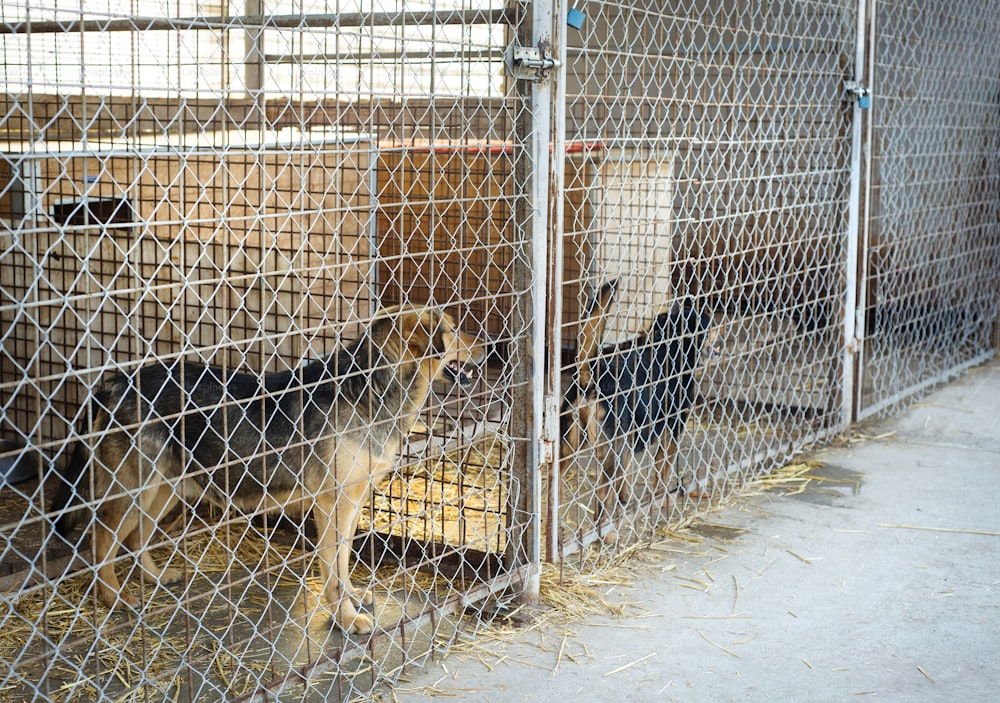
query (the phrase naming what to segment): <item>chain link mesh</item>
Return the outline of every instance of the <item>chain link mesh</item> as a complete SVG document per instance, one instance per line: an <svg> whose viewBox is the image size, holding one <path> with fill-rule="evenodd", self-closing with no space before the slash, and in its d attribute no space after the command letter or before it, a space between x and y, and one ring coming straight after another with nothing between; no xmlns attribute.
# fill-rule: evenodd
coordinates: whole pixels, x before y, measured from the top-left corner
<svg viewBox="0 0 1000 703"><path fill-rule="evenodd" d="M562 425L564 437L559 493L560 529L554 543L568 562L585 565L621 550L637 536L666 527L751 480L779 458L834 430L840 422L842 300L845 282L851 111L843 92L843 79L853 59L856 17L851 3L618 3L586 2L587 25L569 38L567 89L568 138L589 145L567 173L565 312L560 334L564 348ZM600 291L610 282L616 288L602 305Z"/></svg>
<svg viewBox="0 0 1000 703"><path fill-rule="evenodd" d="M351 700L502 614L540 568L531 536L543 534L548 557L574 572L608 559L730 494L788 456L843 428L851 401L862 414L893 410L916 390L995 350L1000 290L1000 126L996 3L878 4L872 59L871 172L863 188L861 260L849 262L852 98L843 84L855 72L855 2L577 2L585 22L555 32L565 43L565 141L550 189L565 215L549 232L530 229L531 179L548 178L550 164L530 163L530 83L504 77L504 48L528 42L530 2L316 0L24 2L0 8L5 93L0 98L0 637L2 700ZM559 437L532 429L538 333L555 349ZM849 399L844 300L858 272L859 384ZM561 315L537 320L532 292L544 274L562 282ZM397 379L410 360L440 375L425 400L414 375L379 393L358 378ZM533 508L544 440L560 447L543 487L544 510ZM564 258L545 273L531 257L539 242L560 243ZM401 440L370 478L362 467L384 455L357 438ZM349 575L334 554L352 532ZM380 312L395 305L416 305L427 318ZM108 547L125 515L139 526ZM72 514L81 523L62 537L53 526ZM344 460L362 476L335 473Z"/></svg>
<svg viewBox="0 0 1000 703"><path fill-rule="evenodd" d="M508 364L524 337L525 232L515 222L514 146L521 102L503 82L501 50L518 21L468 0L413 2L251 0L247 3L138 0L41 4L30 1L2 7L0 43L4 50L0 195L3 460L0 646L7 664L0 685L3 700L348 700L483 622L517 591L526 566L514 512L525 478L512 459L526 441L513 400L525 382ZM328 597L350 588L336 558L340 544L353 546L350 577L362 603L357 619L331 625L331 613L347 612ZM417 305L426 316L381 326L379 310L398 304ZM79 503L82 525L61 537L51 526ZM490 357L475 370L450 363L464 353ZM452 389L445 366L474 380L466 391ZM420 374L442 377L423 402ZM399 439L398 459L372 442ZM343 635L372 617L376 633ZM470 344L436 316L445 308ZM75 465L75 446L94 456ZM67 484L73 492L67 505L57 498Z"/></svg>
<svg viewBox="0 0 1000 703"><path fill-rule="evenodd" d="M862 415L897 411L917 395L964 367L993 354L996 344L998 272L1000 268L1000 96L998 24L998 4L929 2L921 12L906 4L890 2L878 4L873 55L873 86L876 97L872 126L869 230L867 234L863 382L860 404Z"/></svg>

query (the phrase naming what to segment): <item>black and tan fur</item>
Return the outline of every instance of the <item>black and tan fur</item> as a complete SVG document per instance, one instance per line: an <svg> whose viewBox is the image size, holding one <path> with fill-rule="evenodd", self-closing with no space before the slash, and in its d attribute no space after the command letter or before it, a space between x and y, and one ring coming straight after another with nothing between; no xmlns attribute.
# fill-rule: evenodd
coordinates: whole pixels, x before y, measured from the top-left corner
<svg viewBox="0 0 1000 703"><path fill-rule="evenodd" d="M577 376L565 394L561 418L564 457L579 449L584 440L592 447L602 468L597 487L597 521L614 514L616 507L627 504L630 498L627 469L634 457L655 447L655 465L658 471L659 490L664 493L675 480L673 473L678 443L694 401L695 373L703 350L714 342L716 333L710 329L711 320L687 299L658 313L645 330L635 337L609 348L602 348L601 343L616 285L614 281L601 287L584 322L577 354Z"/></svg>
<svg viewBox="0 0 1000 703"><path fill-rule="evenodd" d="M95 504L92 538L98 598L111 608L119 599L134 608L140 601L122 590L113 563L122 544L136 552L143 570L163 584L182 578L176 570L159 568L144 548L158 524L179 500L194 502L204 499L224 508L232 505L249 512L271 509L311 509L317 528L316 551L326 598L337 625L347 633L369 633L375 624L369 615L357 612L357 603L371 603L371 594L356 592L349 579L348 560L361 506L372 483L394 468L401 444L416 420L435 379L446 378L468 384L471 371L467 365L481 363L485 353L476 338L457 330L453 317L436 308L399 307L380 311L355 341L326 358L309 362L294 370L260 375L232 372L203 364L179 361L147 365L130 374L115 373L104 379L91 398L92 439L79 441L52 507L60 534L69 535L79 512L71 506L84 499Z"/></svg>

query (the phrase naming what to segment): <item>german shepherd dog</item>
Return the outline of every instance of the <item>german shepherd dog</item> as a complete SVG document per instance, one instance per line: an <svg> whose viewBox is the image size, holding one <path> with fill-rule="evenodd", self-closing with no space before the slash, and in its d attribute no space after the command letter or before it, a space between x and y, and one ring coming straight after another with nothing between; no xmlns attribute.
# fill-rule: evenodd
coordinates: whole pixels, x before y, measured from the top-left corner
<svg viewBox="0 0 1000 703"><path fill-rule="evenodd" d="M672 481L677 447L694 401L696 369L703 351L714 344L717 334L708 315L698 311L689 298L658 313L647 328L634 338L602 350L601 346L608 310L616 289L616 282L610 282L600 289L584 323L577 355L577 376L566 393L561 413L562 452L564 456L580 447L584 437L593 449L601 466L601 476L598 482L595 517L598 522L629 502L631 496L625 473L630 461L656 445L655 464L659 471L658 490L666 494Z"/></svg>
<svg viewBox="0 0 1000 703"><path fill-rule="evenodd" d="M372 484L394 468L401 445L426 400L433 381L444 377L465 386L486 353L476 338L458 331L452 316L434 307L399 307L381 310L355 341L325 358L308 362L294 370L256 375L188 362L147 364L131 374L115 373L103 379L90 400L94 438L78 441L51 508L58 532L67 537L77 521L83 491L96 504L92 532L98 597L110 608L120 601L137 608L140 600L122 591L113 564L122 544L135 552L143 570L162 584L180 580L178 570L159 568L145 549L157 525L180 500L206 500L224 509L232 505L249 512L273 509L311 509L317 528L316 551L326 598L336 624L347 633L369 633L375 625L370 616L357 612L358 603L371 604L371 594L357 592L349 580L349 556L363 499Z"/></svg>

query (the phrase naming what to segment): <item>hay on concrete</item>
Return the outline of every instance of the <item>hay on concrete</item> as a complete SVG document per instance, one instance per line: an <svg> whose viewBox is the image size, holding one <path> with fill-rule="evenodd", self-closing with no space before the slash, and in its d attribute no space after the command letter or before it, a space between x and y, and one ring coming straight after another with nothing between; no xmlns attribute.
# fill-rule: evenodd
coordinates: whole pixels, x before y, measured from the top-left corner
<svg viewBox="0 0 1000 703"><path fill-rule="evenodd" d="M7 662L18 662L18 673L26 681L0 692L5 697L30 696L31 686L47 679L51 701L88 700L118 689L125 699L159 698L180 687L185 654L191 649L190 632L176 626L178 589L145 584L143 615L132 624L126 614L111 614L93 595L93 571L85 569L54 582L38 586L0 604L7 612L1 613L0 654ZM462 448L421 463L405 474L391 475L375 492L374 504L367 510L360 527L499 553L505 548L507 485L503 479L510 457L510 439L500 433L487 433ZM182 599L194 598L226 586L228 578L252 580L268 587L244 590L239 603L266 612L270 597L267 589L285 589L307 609L320 603L321 590L315 558L300 548L300 542L275 534L275 529L248 522L244 516L219 514L209 520L214 526L191 531L190 515L161 530L152 556L159 564L180 569L187 577ZM427 604L440 592L453 591L456 586L439 574L400 567L393 561L374 569L360 562L354 566L354 580ZM289 673L277 662L238 661L232 653L223 650L202 653L207 664L233 697L247 695L259 686L264 666L271 678ZM138 594L140 580L127 572L135 568L130 556L123 553L119 570L128 592ZM52 664L51 647L59 651L58 663Z"/></svg>

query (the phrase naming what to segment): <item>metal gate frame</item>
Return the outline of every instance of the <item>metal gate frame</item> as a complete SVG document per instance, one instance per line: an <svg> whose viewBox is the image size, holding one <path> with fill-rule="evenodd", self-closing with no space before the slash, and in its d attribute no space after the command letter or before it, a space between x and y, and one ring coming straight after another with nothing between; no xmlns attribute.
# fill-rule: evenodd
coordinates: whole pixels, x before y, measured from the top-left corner
<svg viewBox="0 0 1000 703"><path fill-rule="evenodd" d="M563 159L555 158L550 166L551 184L550 217L546 232L537 232L535 236L546 240L549 245L546 325L550 344L546 358L545 419L541 441L545 457L546 501L544 510L546 557L548 561L565 560L568 555L602 539L601 529L594 530L569 549L560 542L559 525L561 460L560 453L560 405L564 390L561 374L565 367L558 341L561 336L560 326L566 322L562 303L563 275L564 208L566 187ZM845 84L845 100L852 100L850 204L846 245L848 262L857 259L861 214L861 174L863 166L863 124L867 107L855 98L860 96L864 70L865 26L866 0L857 0L857 17L854 74ZM763 469L807 446L842 431L850 422L856 358L854 343L842 344L843 366L839 421L821 431L801 437L798 442L781 449L757 453L742 462L745 467ZM554 119L553 154L566 153L566 93L567 47L565 23L558 23L564 32L554 35L555 45ZM845 261L846 273L841 297L843 314L841 324L843 339L855 339L855 306L854 293L857 283L855 272ZM556 1L558 17L566 17L573 3Z"/></svg>
<svg viewBox="0 0 1000 703"><path fill-rule="evenodd" d="M1000 344L1000 316L996 294L984 301L1000 284L1000 233L987 208L996 208L1000 174L995 63L1000 55L995 46L997 6L994 2L969 6L929 2L918 11L890 0L859 0L859 6L867 6L867 22L859 24L859 66L864 66L864 77L856 79L869 98L863 141L863 171L858 177L862 223L856 260L857 282L848 292L857 307L847 350L854 365L852 401L847 417L850 422L898 411L936 386L993 357ZM898 195L905 195L909 178L920 182L911 188L918 195L949 191L952 178L961 184L953 206L971 208L969 186L979 186L985 196L984 209L963 226L977 228L985 241L979 248L980 256L966 265L977 270L955 272L966 281L906 280L905 266L922 263L926 266L952 243L936 238L930 218L916 216L916 232L894 228L890 218L903 219L909 210L919 213L920 203L900 203ZM914 146L907 131L916 127L938 131L932 143ZM973 157L983 155L978 178L962 172L961 156ZM907 64L898 37L911 36L914 63ZM946 336L975 336L962 349L950 349ZM951 125L982 144L964 144L946 130ZM941 123L905 120L907 108ZM981 119L979 134L967 128L968 115ZM920 247L919 237L928 240L918 262L909 251ZM926 309L908 308L907 297L921 298ZM944 168L935 173L934 155L945 158ZM947 86L932 77L951 72ZM969 94L970 86L983 86L983 95ZM925 352L942 358L923 361L918 357ZM921 353L905 348L912 345L922 347ZM894 171L884 164L894 157ZM962 319L982 313L983 319ZM887 365L887 357L901 358ZM903 167L906 157L914 165ZM942 106L935 114L931 105Z"/></svg>
<svg viewBox="0 0 1000 703"><path fill-rule="evenodd" d="M566 20L573 4L571 0L505 1L503 10L481 12L496 22L507 20L510 80L517 82L507 96L519 106L510 152L516 186L513 198L516 257L510 276L518 295L510 314L520 335L510 343L511 435L518 438L511 451L519 488L507 510L505 551L491 565L488 578L465 582L445 599L425 602L422 611L397 629L379 635L365 646L344 646L333 652L322 650L306 664L261 683L237 700L269 700L321 672L343 673L345 664L369 658L378 646L390 649L422 626L495 598L505 605L515 597L528 604L538 601L543 564L583 553L607 535L599 528L588 531L567 550L559 532L562 505L573 498L560 495L565 458L560 449L560 416L567 364L561 342L570 311L564 306L565 221L570 180L565 155L575 150L599 149L599 145L574 143L579 136L568 134L567 96L570 40ZM848 171L845 221L842 240L844 260L837 262L836 299L836 367L830 373L825 421L761 448L757 445L730 459L741 475L758 475L771 469L780 461L849 427L854 421L886 410L993 354L1000 341L994 332L990 349L979 349L873 405L864 402L864 385L875 337L871 333L870 267L874 248L871 229L877 204L873 177L878 124L871 119L879 108L876 0L846 0L827 6L854 18L853 65L842 86L844 101L851 105L844 123L850 146L843 168ZM646 521L631 535L644 540L679 516L705 510L710 503L693 499L667 514L647 501L634 510ZM249 83L260 89L264 56L259 50L248 65ZM631 7L627 4L590 0L578 4L611 12ZM1000 185L998 157L988 155L986 179ZM219 665L230 652L221 650L198 661L201 666ZM630 544L606 544L601 556L618 557ZM436 13L405 13L408 20L435 20ZM371 679L390 678L397 670L372 669ZM336 689L340 695L358 693L351 682ZM247 14L257 14L264 3L250 0ZM59 656L68 656L47 635L43 637ZM338 27L336 17L325 16L315 21ZM295 28L301 20L288 16L281 21ZM998 146L997 121L989 145ZM479 611L483 623L496 613ZM66 31L64 26L53 22L50 31ZM246 26L261 29L259 16ZM996 290L992 318L997 320ZM374 240L374 220L367 235ZM5 31L26 31L11 25ZM118 210L124 204L103 204ZM3 603L14 610L16 600ZM176 30L168 19L162 26ZM377 21L390 21L385 12ZM847 44L842 34L834 40ZM87 667L73 669L83 675Z"/></svg>
<svg viewBox="0 0 1000 703"><path fill-rule="evenodd" d="M531 411L533 407L540 407L541 394L537 389L541 387L541 375L533 363L539 356L539 350L544 349L544 329L538 322L542 316L543 296L534 293L544 287L544 275L536 276L536 271L544 271L544 265L536 263L537 256L544 256L544 241L530 236L530 232L540 227L539 221L544 222L547 181L545 177L549 157L547 143L547 129L540 129L521 118L528 114L527 107L534 101L544 104L547 93L533 84L525 83L522 91L508 90L504 97L509 101L510 113L515 115L517 133L514 140L504 139L496 152L482 152L499 154L498 159L504 162L503 167L512 169L516 166L520 172L518 181L508 181L507 189L496 198L508 199L514 202L510 219L501 224L508 227L511 241L505 243L513 251L503 273L507 278L508 298L514 298L513 310L509 312L505 310L501 316L507 315L506 320L510 338L494 345L494 339L486 339L490 351L502 356L505 352L496 348L503 344L508 344L512 352L509 374L505 369L504 382L513 388L503 385L499 395L510 393L515 399L510 403L505 395L498 404L503 405L509 412L511 429L513 441L510 455L505 455L504 463L511 465L510 475L500 480L509 480L517 489L506 494L516 503L512 505L502 505L496 513L505 517L506 523L502 525L501 536L509 539L499 540L503 547L495 547L495 551L487 554L486 567L474 562L477 553L477 549L466 549L467 545L463 542L458 549L452 548L442 555L431 540L424 540L423 552L419 556L425 563L425 568L433 570L435 574L447 574L454 589L433 594L433 588L426 594L421 594L420 598L424 598L421 611L415 614L404 609L398 622L391 621L386 624L387 629L375 634L369 639L362 639L360 643L335 635L333 639L317 647L316 643L310 642L305 647L311 651L306 652L307 661L282 659L275 665L270 658L264 668L253 669L260 664L247 649L252 638L264 640L274 631L267 629L272 621L260 624L254 623L253 635L247 636L245 631L238 632L226 622L210 622L208 617L203 625L196 613L187 611L184 605L194 600L206 601L199 594L189 595L185 592L177 608L182 620L185 616L190 630L192 621L200 633L204 629L217 630L221 636L216 651L202 650L201 643L195 641L196 637L191 635L177 650L172 642L168 645L173 655L179 652L184 655L184 666L186 670L188 693L191 697L219 694L225 686L225 693L235 700L270 700L283 697L293 697L301 693L304 699L320 697L319 686L310 690L311 681L321 679L322 685L329 685L331 693L334 697L352 698L357 695L364 695L365 687L398 675L400 667L427 656L449 638L458 636L458 625L453 623L447 625L443 630L439 627L445 619L464 622L463 617L469 615L467 619L469 629L473 630L490 620L519 593L526 592L526 597L537 596L539 571L538 544L539 538L538 523L534 518L540 498L540 484L536 479L537 475L538 439L540 433L537 427L543 413ZM348 16L332 15L317 16L291 15L274 18L262 15L260 11L264 4L258 0L254 0L246 5L247 13L224 17L177 18L165 17L152 19L131 17L125 19L106 22L99 20L79 20L71 19L66 22L33 23L0 23L0 31L9 34L29 34L33 28L52 33L63 33L111 30L140 32L149 30L175 32L190 30L214 30L227 31L232 26L248 33L248 45L253 47L247 54L249 60L247 76L247 83L254 98L251 110L263 111L263 102L259 100L262 81L261 69L266 58L261 48L260 33L267 29L279 28L303 30L307 28L352 26L371 27L389 26L393 21L404 24L416 24L425 23L429 25L477 23L488 24L506 24L508 34L529 32L532 26L537 33L546 32L546 26L551 27L551 5L532 8L536 19L522 17L523 3L514 2L497 4L507 6L502 9L481 10L477 9L458 10L451 12L439 12L435 10L424 12L375 12L355 13ZM168 665L168 671L152 671L152 665L156 659L155 654L148 654L146 648L147 640L143 640L140 647L135 646L135 642L142 634L132 637L131 644L123 646L117 641L110 643L105 637L109 632L100 625L87 621L85 625L91 628L84 634L73 634L67 639L58 627L48 627L49 617L59 624L57 615L49 616L46 609L36 622L28 623L34 644L33 649L18 653L17 647L10 668L10 674L3 679L5 690L10 690L7 686L26 686L30 696L45 696L55 688L60 692L66 691L68 695L79 695L79 687L89 683L89 675L103 665L96 653L99 648L117 650L118 662L140 674L138 682L129 676L129 680L120 679L126 698L130 695L137 697L156 697L163 693L163 689L172 687L172 660ZM1 604L0 617L6 623L10 616L23 625L25 617L18 615L18 601L22 595L35 596L30 587L39 581L52 586L62 573L51 560L47 561L47 554L43 551L36 558L33 552L24 554L31 574L5 574L8 584L13 590L12 594L5 593ZM227 141L220 149L213 144L191 146L187 140L166 145L157 142L155 136L149 139L152 143L152 153L159 155L166 153L165 158L178 157L183 160L198 161L206 151L210 157L225 158L238 161L242 158L241 164L261 162L261 152L266 153L265 145L261 142L235 145ZM304 121L299 125L301 134L291 136L292 143L281 143L286 135L277 136L277 150L294 165L306 164L315 154L317 144L313 140L314 135L308 133L311 126ZM99 139L89 144L84 140L80 153L91 159L84 167L84 182L90 184L95 183L87 177L94 174L85 170L96 161L103 163L102 159L134 159L133 167L141 163L144 158L154 158L143 152L137 152L131 144L122 145L114 144L110 149L103 152L97 150ZM26 524L30 521L31 527L40 526L38 531L44 533L46 540L51 532L47 525L48 496L44 495L44 490L38 490L42 505L27 508L22 522ZM116 226L114 217L104 219L106 213L93 206L88 201L87 206L80 208L81 221L72 223L89 226L103 227L104 231ZM99 681L96 695L103 700L118 697L119 693L115 691L117 670L99 671L93 678ZM444 154L462 151L462 147L471 153L478 153L476 144L469 135L475 136L481 132L460 126L456 136L451 135L456 143L461 138L463 143L456 149L452 143L438 150ZM393 552L400 541L391 539L375 544L373 540L363 545L355 544L356 551L374 555L371 560L374 565L381 559L380 554L385 551ZM44 433L27 437L27 451L34 455L34 449L39 448L49 452L59 452L64 442L56 441L46 437L43 443L36 438ZM378 254L377 246L372 235L375 231L375 219L373 215L369 227L359 227L358 237L362 250L366 245ZM377 182L374 177L375 165L372 154L375 150L368 150L367 164L360 169L367 189L373 190ZM293 357L301 351L299 347L290 343L291 350L283 348L280 353L274 353L267 359L271 362L286 363L286 357ZM128 642L130 629L134 623L116 621L109 626L112 634L123 635ZM116 363L103 358L101 345L95 343L93 355L100 360L94 366L103 366L105 370L112 370ZM373 315L379 302L377 294L361 306L360 317ZM24 259L29 264L25 267L29 273L38 267L38 255L32 257L33 251L25 246ZM229 691L226 676L235 670L240 672L240 685ZM5 464L10 456L19 457L20 446L11 451L6 444L0 447ZM366 269L368 275L359 278L360 285L371 285L376 272L373 267ZM494 140L498 133L503 137L507 136L507 129L513 121L507 116L508 123L502 127L488 132ZM55 467L55 462L49 460L44 466L40 465L36 473L41 473L44 479ZM245 195L242 181L235 186L227 182L233 193L227 192L226 197L233 194L240 196ZM436 302L465 302L454 299L461 296L461 291L448 289L447 293L452 296ZM73 620L75 624L78 616L82 621L87 620L87 607L77 607ZM29 372L24 374L26 390L36 390L35 381ZM62 687L63 676L67 670L78 675L75 680ZM336 189L337 185L328 177L325 183L318 184L325 194L330 188ZM122 215L129 203L124 200L114 204L115 213ZM211 353L214 348L212 344L204 341L208 335L203 338L190 334L191 338L195 338ZM21 204L32 213L41 212L37 203L30 202ZM195 689L191 682L193 678L196 682L203 673L205 681L198 683L212 690ZM58 659L60 666L69 663L58 671L58 675L51 674L53 659ZM255 118L254 125L264 125L268 116L261 112ZM268 330L281 341L285 342L284 329ZM33 677L36 668L44 668L45 682ZM35 124L31 124L32 132L29 141L37 139L40 132ZM5 528L18 529L18 517L14 517ZM5 314L13 309L9 298L3 301ZM259 189L266 195L273 195L276 188L272 186L270 190L263 186ZM493 57L497 47L490 46L483 54ZM2 380L4 391L10 390L12 386L6 377ZM84 605L94 605L93 612L97 612L96 599L90 598ZM526 34L518 39L526 44L531 43L531 37ZM403 550L398 550L401 561L405 563L408 556ZM358 207L367 212L374 210L374 206L368 204ZM258 185L266 181L266 175L257 173ZM431 193L423 196L425 201L441 197ZM35 115L29 111L25 114L28 123L35 119ZM419 559L413 559L405 569L412 570ZM190 255L186 251L177 255L183 261ZM366 671L365 660L377 663ZM250 271L240 282L244 284L246 279L254 280ZM78 8L82 17L89 12L88 8ZM395 123L389 122L384 128L391 132ZM434 637L427 637L423 629L435 632ZM199 218L204 221L212 220L212 215L204 215ZM383 585L399 590L399 585L390 586L388 578ZM86 388L93 386L95 381L89 380L87 384L80 384ZM429 148L433 153L439 145L432 142ZM489 390L485 395L491 396L488 402L497 400ZM32 332L37 338L43 333L35 328ZM8 341L7 330L3 330L4 344ZM414 459L420 450L416 450L407 458ZM83 654L76 661L72 658L82 650ZM331 336L339 338L339 327ZM240 651L246 651L245 660L241 659ZM484 199L490 196L484 192L478 196ZM268 250L262 243L256 250ZM37 181L34 172L26 175ZM319 209L324 206L313 203L312 207ZM8 544L4 554L10 554L11 550ZM473 141L472 147L467 146L464 141ZM440 430L438 434L446 434L451 430ZM512 289L518 293L515 297L509 294ZM272 597L269 607L278 601ZM36 149L38 144L32 143L29 148ZM158 612L170 610L159 606ZM465 3L466 7L473 8L475 4ZM234 119L241 127L247 124ZM289 310L297 309L295 305L288 305ZM265 310L260 312L262 319L267 314ZM294 266L290 263L287 271L291 272ZM65 382L64 378L56 378L56 382ZM434 429L430 428L426 434L434 434ZM192 176L191 181L197 183L197 176ZM309 188L298 183L300 190ZM397 148L402 151L409 145L404 145ZM429 497L425 500L431 505L433 499ZM226 325L232 325L232 320L225 320ZM352 332L349 328L346 337L350 338ZM232 244L233 249L240 248L239 244ZM235 533L239 535L242 528L236 528ZM308 210L310 206L305 204L301 209ZM406 135L396 133L400 140ZM461 155L454 160L462 163ZM100 206L107 209L108 205L102 202ZM25 224L25 228L30 229L35 226ZM268 270L260 277L274 272ZM225 274L215 272L216 278ZM210 677L216 677L214 681L206 681ZM291 533L295 534L296 528L292 526ZM7 184L2 184L3 190L7 190ZM443 499L434 499L443 505ZM121 225L123 230L132 226ZM336 322L349 323L337 318ZM67 246L67 251L72 252L72 247ZM294 186L282 186L291 190ZM126 334L132 329L126 326ZM190 199L198 200L197 194ZM340 154L345 161L350 159ZM271 615L269 610L266 615L269 619ZM189 339L185 331L184 340ZM536 119L542 113L535 113ZM4 236L11 234L4 230ZM424 302L415 299L410 302ZM184 352L191 351L185 346ZM43 396L42 403L48 401ZM303 604L308 600L303 596ZM71 170L63 165L65 171ZM204 151L198 151L204 145ZM420 444L419 438L414 444ZM284 607L283 601L278 607ZM106 678L112 682L109 686ZM139 362L129 359L134 364ZM473 558L466 558L471 553ZM68 411L65 416L71 417ZM258 359L254 358L250 365ZM468 225L467 221L460 224ZM182 264L180 268L186 271ZM233 368L239 364L233 363ZM265 525L265 530L271 526ZM245 624L245 618L240 622ZM440 629L442 634L436 634ZM434 97L428 96L429 101ZM83 432L93 434L87 430ZM262 637L262 630L266 630ZM280 616L276 619L281 622ZM77 294L79 298L85 297ZM170 544L168 539L165 544Z"/></svg>
<svg viewBox="0 0 1000 703"><path fill-rule="evenodd" d="M848 211L841 287L835 293L840 302L841 372L839 380L839 408L836 422L818 432L802 436L781 451L761 453L749 459L747 464L765 473L779 461L814 443L838 434L858 420L908 401L927 389L994 355L999 340L994 331L991 345L936 372L873 406L864 405L865 379L870 372L871 311L869 263L872 255L871 228L876 206L873 202L873 136L879 127L872 120L880 105L875 75L878 56L879 29L876 19L878 0L846 0L845 7L853 6L855 22L853 36L853 63L843 83L844 100L850 104ZM556 157L550 165L550 214L547 231L536 230L535 236L548 242L546 335L550 342L545 362L546 380L541 443L546 490L544 512L546 557L550 562L565 559L567 553L558 535L561 471L559 413L564 388L561 373L566 367L560 353L561 326L568 322L563 306L564 206L567 184L562 159ZM566 85L567 55L566 24L558 21L553 37L554 44L553 123L553 153L559 155L566 153ZM573 3L556 1L555 15L565 18ZM586 536L576 549L601 539L599 531ZM576 3L584 10L601 7L601 3ZM998 308L995 294L990 314L997 320ZM996 173L984 175L996 182Z"/></svg>

